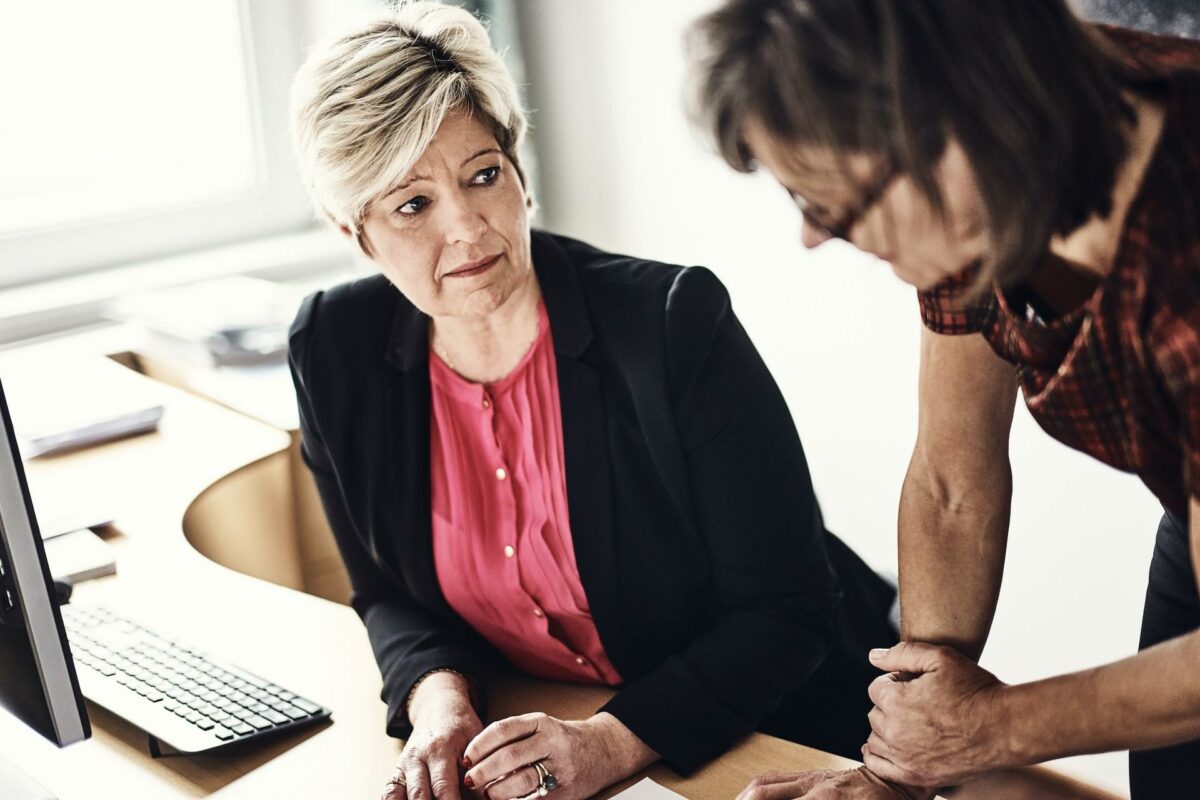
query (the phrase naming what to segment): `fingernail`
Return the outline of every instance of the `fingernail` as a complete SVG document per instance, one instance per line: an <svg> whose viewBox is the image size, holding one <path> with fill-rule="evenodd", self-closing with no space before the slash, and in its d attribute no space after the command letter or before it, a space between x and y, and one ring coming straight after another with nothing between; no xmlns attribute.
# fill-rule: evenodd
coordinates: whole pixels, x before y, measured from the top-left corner
<svg viewBox="0 0 1200 800"><path fill-rule="evenodd" d="M869 657L873 660L877 660L885 656L889 651L889 649L883 648L878 648L870 650Z"/></svg>
<svg viewBox="0 0 1200 800"><path fill-rule="evenodd" d="M471 776L466 775L463 780L464 785L469 789L475 788L474 781Z"/></svg>
<svg viewBox="0 0 1200 800"><path fill-rule="evenodd" d="M465 769L469 769L473 766L473 762L471 760L468 756L464 755L461 760L462 767Z"/></svg>

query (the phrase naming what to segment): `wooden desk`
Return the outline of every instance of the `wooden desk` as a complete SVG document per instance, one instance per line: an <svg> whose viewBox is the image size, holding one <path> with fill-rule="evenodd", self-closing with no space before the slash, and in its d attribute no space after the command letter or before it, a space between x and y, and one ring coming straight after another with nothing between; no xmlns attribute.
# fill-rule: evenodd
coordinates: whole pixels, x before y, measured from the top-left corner
<svg viewBox="0 0 1200 800"><path fill-rule="evenodd" d="M30 462L27 472L38 485L111 496L119 506L118 575L78 586L77 603L101 603L273 679L333 709L333 724L259 744L237 745L210 755L150 759L143 732L90 704L93 738L61 751L1 711L0 734L4 754L65 800L202 798L377 798L401 748L384 733L385 707L379 700L380 677L359 619L348 607L284 587L295 544L265 522L289 513L288 452L291 442L286 433L98 358L78 367L91 391L137 392L158 398L166 408L160 432L72 454ZM840 767L850 762L764 735L756 735L686 781L659 766L647 774L690 798L732 798L754 776L766 771ZM508 678L493 688L493 717L538 710L568 719L589 716L608 696L607 690ZM284 566L267 580L242 574L202 556L187 539L202 534L208 552L228 552L235 561L245 543L276 549ZM0 361L0 375L7 383L35 379L30 366ZM219 526L207 510L221 506ZM262 543L264 529L274 538Z"/></svg>

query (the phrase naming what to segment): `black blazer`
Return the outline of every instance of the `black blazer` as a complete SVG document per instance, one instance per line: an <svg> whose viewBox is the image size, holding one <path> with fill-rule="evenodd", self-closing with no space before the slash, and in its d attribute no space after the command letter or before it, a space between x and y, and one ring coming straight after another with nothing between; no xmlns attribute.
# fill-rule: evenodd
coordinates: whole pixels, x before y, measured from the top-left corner
<svg viewBox="0 0 1200 800"><path fill-rule="evenodd" d="M571 532L581 578L602 643L625 683L605 707L679 772L689 772L752 731L823 667L838 673L819 682L824 703L834 683L855 699L853 713L866 737L866 672L840 679L846 653L865 666L867 645L877 645L892 591L823 528L799 438L778 388L731 309L727 292L712 273L605 253L577 241L533 231L531 252L550 321L557 361ZM405 738L411 731L403 705L413 683L427 671L445 666L478 677L494 652L447 606L434 571L431 534L428 320L382 276L372 276L306 298L290 332L290 360L299 400L303 455L314 476L353 586L352 604L364 621L382 673L392 735ZM835 572L852 590L863 620L847 619ZM858 630L870 630L875 640L858 642Z"/></svg>

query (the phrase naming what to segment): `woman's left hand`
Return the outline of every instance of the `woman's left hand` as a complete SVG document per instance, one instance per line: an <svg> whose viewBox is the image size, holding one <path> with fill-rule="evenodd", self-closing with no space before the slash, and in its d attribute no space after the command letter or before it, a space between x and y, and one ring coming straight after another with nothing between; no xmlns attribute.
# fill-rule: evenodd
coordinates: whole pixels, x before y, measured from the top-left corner
<svg viewBox="0 0 1200 800"><path fill-rule="evenodd" d="M580 800L594 795L602 789L657 760L657 755L611 715L602 712L585 721L563 721L539 712L501 720L490 725L467 746L464 762L470 767L464 778L464 784L481 792L487 800L506 800L536 795L540 784L540 776L534 764L539 762L557 783L552 800Z"/></svg>
<svg viewBox="0 0 1200 800"><path fill-rule="evenodd" d="M888 671L869 686L869 694L876 707L868 714L872 732L863 750L864 763L873 773L891 781L922 786L942 786L954 784L985 771L1011 765L1011 755L1005 750L1010 738L1006 729L1007 716L1001 704L1005 684L954 649L921 643L903 642L885 651L871 651L871 661L876 667Z"/></svg>

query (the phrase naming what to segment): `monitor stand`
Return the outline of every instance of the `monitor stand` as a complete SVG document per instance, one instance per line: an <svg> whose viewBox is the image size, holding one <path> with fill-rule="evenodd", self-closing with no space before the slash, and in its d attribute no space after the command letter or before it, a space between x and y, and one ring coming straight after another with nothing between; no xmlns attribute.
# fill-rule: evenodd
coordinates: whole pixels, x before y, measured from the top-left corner
<svg viewBox="0 0 1200 800"><path fill-rule="evenodd" d="M7 800L57 800L57 797L31 778L10 761L0 755L0 798Z"/></svg>

